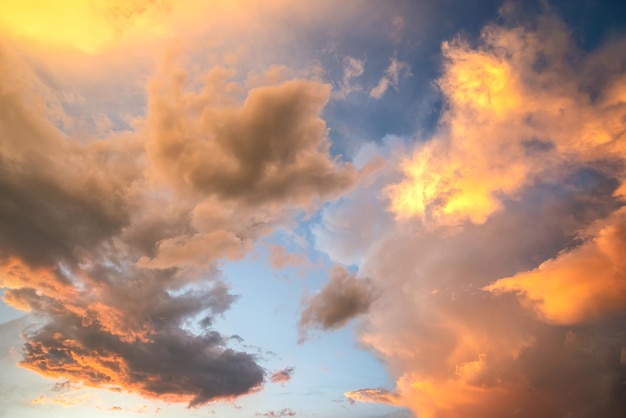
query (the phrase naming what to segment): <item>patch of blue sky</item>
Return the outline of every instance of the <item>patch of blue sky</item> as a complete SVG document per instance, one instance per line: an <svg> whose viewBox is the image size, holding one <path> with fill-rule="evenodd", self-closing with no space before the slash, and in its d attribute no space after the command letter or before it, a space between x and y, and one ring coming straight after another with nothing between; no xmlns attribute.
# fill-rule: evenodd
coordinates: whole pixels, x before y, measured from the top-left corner
<svg viewBox="0 0 626 418"><path fill-rule="evenodd" d="M214 322L215 329L226 335L237 335L244 339L239 343L233 340L233 348L258 354L260 364L270 373L288 367L294 367L295 371L291 380L283 385L279 383L268 383L256 401L260 403L259 408L268 410L287 407L294 403L304 411L315 411L318 416L362 416L364 410L373 411L370 406L352 407L342 393L364 387L380 386L392 389L392 384L381 362L371 353L358 346L355 339L356 321L341 329L328 332L309 332L309 338L299 345L297 322L301 308L302 296L320 290L327 280L328 268L307 268L303 278L298 272L299 266L288 267L278 272L270 266L267 248L261 243L254 254L239 262L229 263L222 266L223 273L231 287L231 291L240 296L228 312ZM267 242L284 243L279 234L275 234ZM236 401L243 405L253 401L247 399L258 397L253 395ZM316 251L308 248L307 256L314 259ZM376 406L375 410L386 411L390 407ZM287 251L299 250L287 244ZM281 404L275 404L276 397L280 398ZM343 410L343 406L351 407L348 411Z"/></svg>

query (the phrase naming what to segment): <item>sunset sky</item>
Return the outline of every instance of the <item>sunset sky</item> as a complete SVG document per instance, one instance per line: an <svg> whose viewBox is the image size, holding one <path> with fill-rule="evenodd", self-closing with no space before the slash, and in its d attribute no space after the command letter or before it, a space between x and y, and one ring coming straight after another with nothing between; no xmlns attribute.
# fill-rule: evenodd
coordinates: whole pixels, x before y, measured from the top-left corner
<svg viewBox="0 0 626 418"><path fill-rule="evenodd" d="M305 0L0 0L0 418L133 417L504 418L624 418L626 407L626 2L603 0Z"/></svg>

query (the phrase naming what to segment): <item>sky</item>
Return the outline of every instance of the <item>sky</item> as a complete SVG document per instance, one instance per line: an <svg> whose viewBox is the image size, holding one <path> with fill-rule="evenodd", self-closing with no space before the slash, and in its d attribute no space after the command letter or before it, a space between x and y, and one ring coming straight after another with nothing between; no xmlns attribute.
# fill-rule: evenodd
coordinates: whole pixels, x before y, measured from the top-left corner
<svg viewBox="0 0 626 418"><path fill-rule="evenodd" d="M300 1L278 0L0 0L0 417L136 417L503 418L622 418L626 413L626 4L605 0L388 0Z"/></svg>

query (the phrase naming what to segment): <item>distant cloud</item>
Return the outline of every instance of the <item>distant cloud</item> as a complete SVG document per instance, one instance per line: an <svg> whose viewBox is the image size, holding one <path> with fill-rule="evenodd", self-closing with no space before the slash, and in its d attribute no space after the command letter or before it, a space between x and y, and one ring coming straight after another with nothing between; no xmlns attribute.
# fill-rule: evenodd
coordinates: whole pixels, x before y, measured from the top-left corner
<svg viewBox="0 0 626 418"><path fill-rule="evenodd" d="M350 93L361 91L363 87L357 82L355 80L363 75L366 59L360 59L348 56L343 59L343 77L338 90L333 92L333 96L338 99L345 99Z"/></svg>
<svg viewBox="0 0 626 418"><path fill-rule="evenodd" d="M301 331L301 339L305 338L306 332L309 328L320 328L326 330L339 328L351 319L368 311L376 296L370 279L366 278L358 279L345 268L337 265L332 270L327 284L322 290L311 298L305 301L304 308L298 323Z"/></svg>
<svg viewBox="0 0 626 418"><path fill-rule="evenodd" d="M271 418L275 418L290 417L296 416L296 412L294 411L290 408L285 408L278 411L270 411L263 413L258 413L258 412L254 415L258 416L262 416Z"/></svg>
<svg viewBox="0 0 626 418"><path fill-rule="evenodd" d="M287 368L280 370L279 370L275 372L271 375L270 380L273 383L283 383L289 381L292 377L294 373L295 369L294 367L287 367Z"/></svg>
<svg viewBox="0 0 626 418"><path fill-rule="evenodd" d="M371 89L369 95L375 99L381 99L390 87L391 87L397 90L399 86L400 79L411 75L411 68L409 64L399 60L395 57L393 57L383 75L376 86Z"/></svg>
<svg viewBox="0 0 626 418"><path fill-rule="evenodd" d="M356 400L362 402L372 402L390 404L394 404L398 396L391 392L383 389L366 388L354 391L346 392L344 395L350 400Z"/></svg>

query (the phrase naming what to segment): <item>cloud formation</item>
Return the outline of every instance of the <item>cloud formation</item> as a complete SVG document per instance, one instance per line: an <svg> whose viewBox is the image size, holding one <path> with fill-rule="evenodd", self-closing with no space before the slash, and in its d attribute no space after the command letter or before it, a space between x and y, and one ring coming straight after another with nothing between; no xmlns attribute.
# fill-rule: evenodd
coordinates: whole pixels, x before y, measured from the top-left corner
<svg viewBox="0 0 626 418"><path fill-rule="evenodd" d="M411 68L409 64L399 60L395 57L392 57L388 66L384 72L384 74L381 78L376 86L371 89L369 95L375 99L381 99L390 87L391 87L397 90L399 86L400 79L411 75Z"/></svg>
<svg viewBox="0 0 626 418"><path fill-rule="evenodd" d="M402 164L406 180L389 187L392 210L400 217L419 217L427 222L446 225L458 225L464 222L483 223L492 214L501 209L502 196L514 196L541 176L556 176L572 167L572 162L591 165L621 179L620 169L611 163L624 158L623 133L619 125L624 111L624 100L617 58L610 58L608 51L620 49L624 41L618 41L587 57L574 45L563 22L553 16L544 16L536 20L536 28L489 26L483 30L480 46L474 48L461 39L444 43L442 49L446 62L443 76L438 83L449 107L441 119L437 137L416 148L414 155ZM606 161L604 167L599 167L599 161Z"/></svg>
<svg viewBox="0 0 626 418"><path fill-rule="evenodd" d="M256 413L256 416L262 416L266 417L275 418L289 417L296 416L296 412L294 411L290 408L284 408L278 411L270 411L263 413Z"/></svg>
<svg viewBox="0 0 626 418"><path fill-rule="evenodd" d="M217 267L220 260L241 258L254 242L296 212L334 197L351 187L356 177L352 166L330 156L327 129L319 114L330 96L329 86L319 82L297 79L247 90L245 85L225 81L223 67L210 70L197 92L186 90L185 75L172 70L156 74L149 87L148 112L136 131L112 134L98 139L60 132L50 120L50 106L38 94L44 83L8 50L0 49L0 104L10 111L0 114L0 163L2 199L0 210L0 285L4 290L4 301L11 306L35 314L40 324L27 334L20 365L43 375L98 387L197 406L221 399L229 399L261 389L266 374L255 355L229 348L229 339L212 328L213 318L226 312L237 297L231 294Z"/></svg>
<svg viewBox="0 0 626 418"><path fill-rule="evenodd" d="M484 289L496 294L507 292L516 293L524 303L535 309L542 318L548 322L567 325L597 321L624 312L626 308L626 263L623 256L626 246L626 226L625 211L620 209L604 220L593 226L596 231L589 233L587 239L579 246L569 251L565 251L554 258L546 261L531 271L519 273L512 277L499 279Z"/></svg>
<svg viewBox="0 0 626 418"><path fill-rule="evenodd" d="M304 309L298 322L301 332L301 338L305 338L307 330L311 328L320 328L324 330L332 330L340 327L356 316L367 312L375 299L376 293L369 278L358 278L342 266L336 266L331 270L329 279L325 287L312 297L304 302Z"/></svg>
<svg viewBox="0 0 626 418"><path fill-rule="evenodd" d="M284 383L290 380L291 380L292 377L294 373L295 369L294 367L287 367L287 368L280 370L279 370L275 372L271 375L270 380L273 383Z"/></svg>
<svg viewBox="0 0 626 418"><path fill-rule="evenodd" d="M147 154L154 169L155 176L171 184L175 190L183 190L227 201L235 201L253 205L273 203L306 206L314 197L333 198L355 182L355 172L350 163L342 164L330 157L326 124L319 116L330 95L330 85L304 80L293 80L274 86L261 87L250 90L242 105L238 105L225 89L229 88L227 73L218 67L208 75L208 82L200 93L185 92L185 78L179 74L157 79L152 83L149 107Z"/></svg>
<svg viewBox="0 0 626 418"><path fill-rule="evenodd" d="M418 142L412 155L399 165L403 179L389 181L383 188L395 221L389 223L385 211L364 216L357 210L381 190L373 185L324 214L323 225L341 225L341 230L366 231L378 226L377 241L363 243L359 275L369 277L382 292L365 317L359 340L383 358L396 382L396 390L364 389L346 393L350 399L407 406L422 418L527 416L616 417L623 415L626 371L621 360L626 341L623 330L624 308L623 226L624 140L623 122L626 112L622 84L624 68L623 40L615 39L591 54L578 49L564 23L551 14L521 22L503 8L503 24L486 26L476 44L460 39L443 44L445 63L438 83L446 103L436 133L430 140ZM332 244L321 246L345 258L341 248L354 238L337 236ZM393 171L394 158L387 161Z"/></svg>

